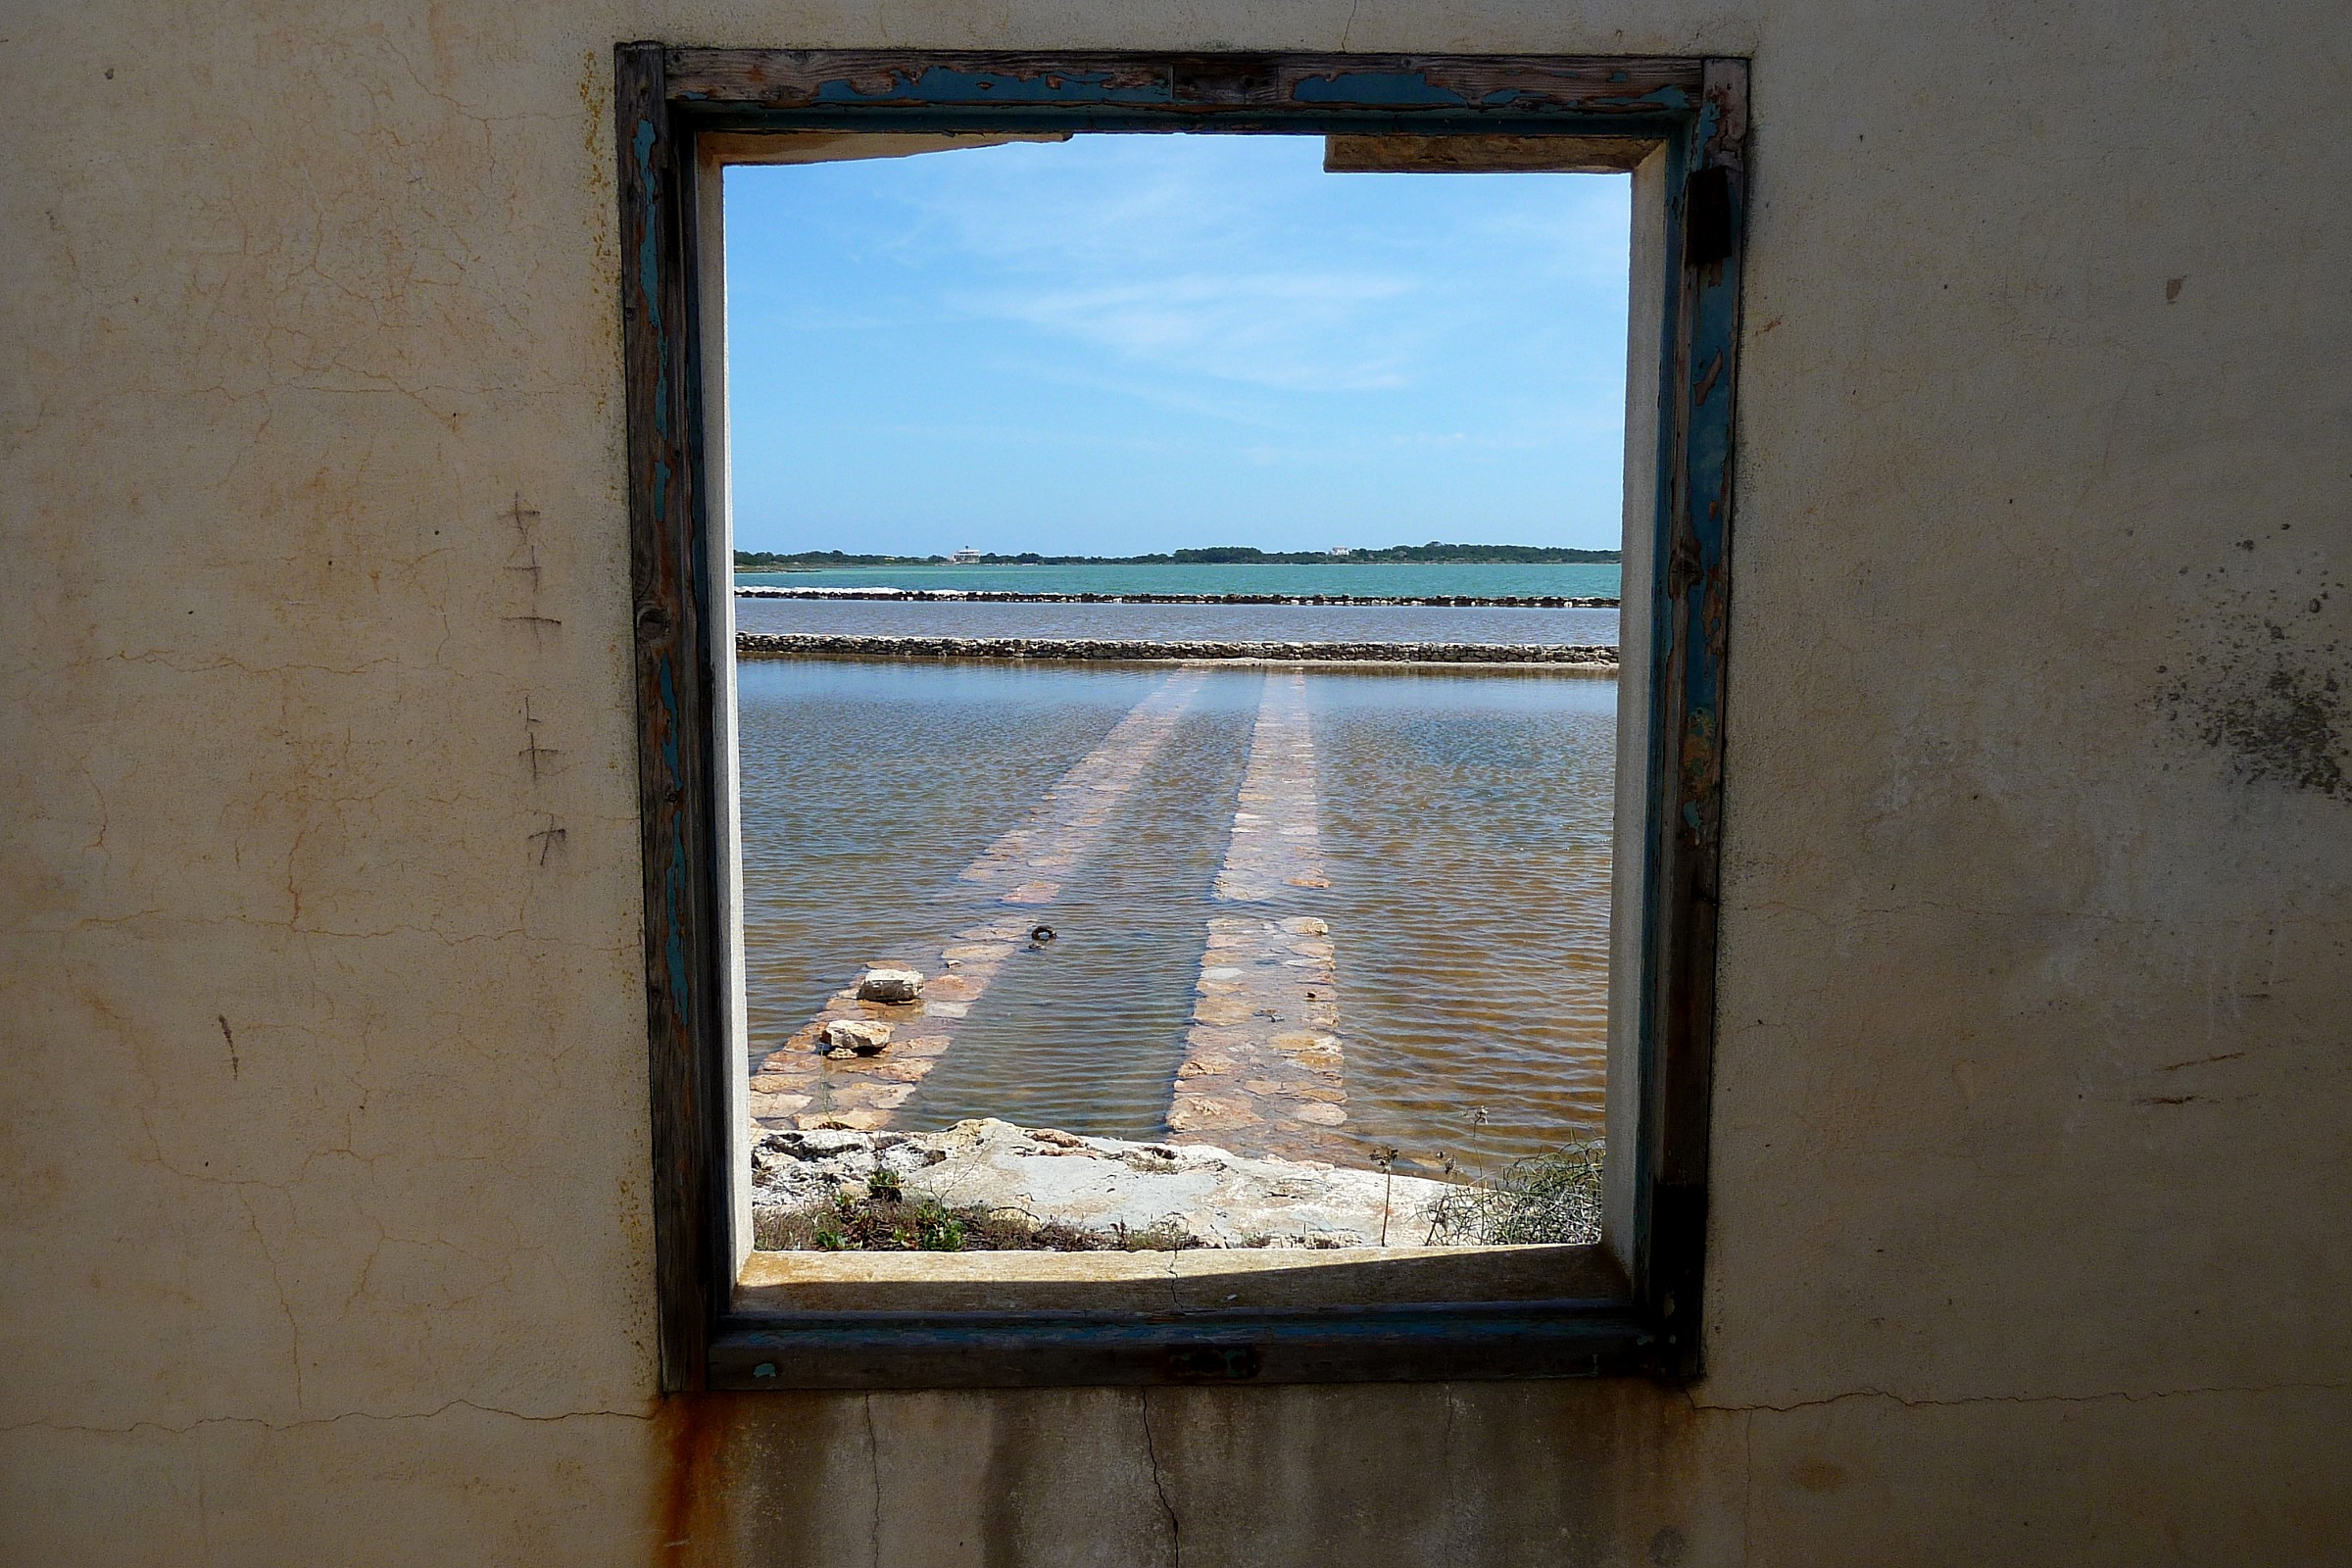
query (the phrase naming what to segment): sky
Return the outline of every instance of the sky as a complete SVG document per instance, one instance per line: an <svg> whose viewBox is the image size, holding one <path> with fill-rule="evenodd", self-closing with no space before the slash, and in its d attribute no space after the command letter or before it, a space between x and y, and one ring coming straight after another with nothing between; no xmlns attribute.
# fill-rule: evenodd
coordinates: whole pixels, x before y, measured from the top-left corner
<svg viewBox="0 0 2352 1568"><path fill-rule="evenodd" d="M1317 136L1107 135L824 165L728 168L725 176L730 447L738 548L929 555L968 546L999 553L1123 555L1216 544L1300 551L1440 541L1614 548L1619 544L1631 180L1620 174L1324 174Z"/></svg>

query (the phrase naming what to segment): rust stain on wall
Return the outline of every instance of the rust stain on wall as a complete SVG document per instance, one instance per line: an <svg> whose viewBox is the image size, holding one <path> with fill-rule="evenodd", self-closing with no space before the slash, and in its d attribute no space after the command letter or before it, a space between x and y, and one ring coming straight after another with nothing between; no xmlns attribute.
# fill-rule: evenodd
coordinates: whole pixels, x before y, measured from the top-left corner
<svg viewBox="0 0 2352 1568"><path fill-rule="evenodd" d="M657 1509L650 1562L666 1568L730 1561L732 1548L725 1457L735 1422L737 1396L702 1394L667 1396L657 1407L656 1422L663 1472L654 1495Z"/></svg>

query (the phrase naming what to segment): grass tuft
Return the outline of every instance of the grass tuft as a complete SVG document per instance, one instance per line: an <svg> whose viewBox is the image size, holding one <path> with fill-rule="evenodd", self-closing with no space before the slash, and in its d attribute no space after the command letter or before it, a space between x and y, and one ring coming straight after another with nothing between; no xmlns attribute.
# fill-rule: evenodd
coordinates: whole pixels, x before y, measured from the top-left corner
<svg viewBox="0 0 2352 1568"><path fill-rule="evenodd" d="M1526 1245L1593 1243L1600 1235L1602 1145L1592 1141L1516 1161L1495 1177L1484 1178L1441 1196L1431 1206L1429 1240L1433 1244Z"/></svg>

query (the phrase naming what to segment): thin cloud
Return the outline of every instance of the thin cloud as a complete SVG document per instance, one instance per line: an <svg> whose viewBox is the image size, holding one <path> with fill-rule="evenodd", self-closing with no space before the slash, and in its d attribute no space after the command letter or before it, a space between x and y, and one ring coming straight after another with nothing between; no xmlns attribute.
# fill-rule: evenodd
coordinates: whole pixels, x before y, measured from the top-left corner
<svg viewBox="0 0 2352 1568"><path fill-rule="evenodd" d="M1578 176L1327 176L1310 138L1100 136L884 162L728 172L729 360L739 508L785 507L803 516L870 514L882 473L889 505L956 527L1117 476L1123 498L1098 546L1121 551L1196 543L1202 515L1264 519L1251 541L1279 547L1306 516L1332 514L1543 517L1527 542L1587 544L1613 525L1621 470L1628 181ZM1039 537L1061 523L1038 514Z"/></svg>
<svg viewBox="0 0 2352 1568"><path fill-rule="evenodd" d="M1407 385L1410 359L1378 333L1374 308L1412 291L1405 280L1362 275L1262 272L1225 275L1197 274L1039 290L1004 290L956 296L956 304L972 314L1016 321L1116 354L1137 365L1293 391L1372 391Z"/></svg>

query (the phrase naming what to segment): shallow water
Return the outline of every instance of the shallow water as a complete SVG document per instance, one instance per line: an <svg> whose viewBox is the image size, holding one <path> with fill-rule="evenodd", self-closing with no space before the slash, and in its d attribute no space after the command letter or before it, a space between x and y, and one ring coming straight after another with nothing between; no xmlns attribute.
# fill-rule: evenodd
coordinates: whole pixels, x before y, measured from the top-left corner
<svg viewBox="0 0 2352 1568"><path fill-rule="evenodd" d="M957 874L1159 682L1152 672L1099 671L1083 682L1014 665L951 664L911 666L753 660L738 665L746 977L752 1044L770 1050L822 1006L828 996L880 953L931 934L942 904L960 898Z"/></svg>
<svg viewBox="0 0 2352 1568"><path fill-rule="evenodd" d="M1161 1137L1201 974L1209 918L1237 908L1213 894L1233 841L1236 801L1269 677L1258 671L749 661L740 664L747 956L753 1058L776 1048L868 962L925 954L974 922L1051 923L1057 940L1013 952L954 1030L955 1042L891 1124L916 1130L984 1114L1108 1137ZM1282 888L1258 910L1325 919L1336 956L1348 1133L1356 1144L1396 1146L1409 1168L1473 1170L1598 1133L1602 1095L1614 683L1586 675L1312 672L1305 679L1326 888ZM1044 901L1008 907L961 874L1152 695L1184 705L1093 836L1068 836Z"/></svg>
<svg viewBox="0 0 2352 1568"><path fill-rule="evenodd" d="M1429 642L1615 644L1619 614L1614 610L1543 610L1500 607L1261 606L787 600L737 598L737 625L742 631L980 637L1053 637L1138 640Z"/></svg>
<svg viewBox="0 0 2352 1568"><path fill-rule="evenodd" d="M1164 1135L1171 1081L1182 1052L1203 942L1203 917L1219 864L1257 704L1257 678L1209 680L1116 819L1102 848L1035 917L1054 926L1056 939L1039 951L1018 952L899 1120L910 1128L940 1128L969 1117L989 1116L1109 1137L1151 1139Z"/></svg>
<svg viewBox="0 0 2352 1568"><path fill-rule="evenodd" d="M1590 678L1495 680L1411 673L1349 683L1317 712L1326 857L1333 884L1324 912L1339 942L1347 1013L1348 1112L1359 1136L1401 1150L1400 1168L1477 1170L1573 1139L1600 1137L1604 1094L1615 684Z"/></svg>

